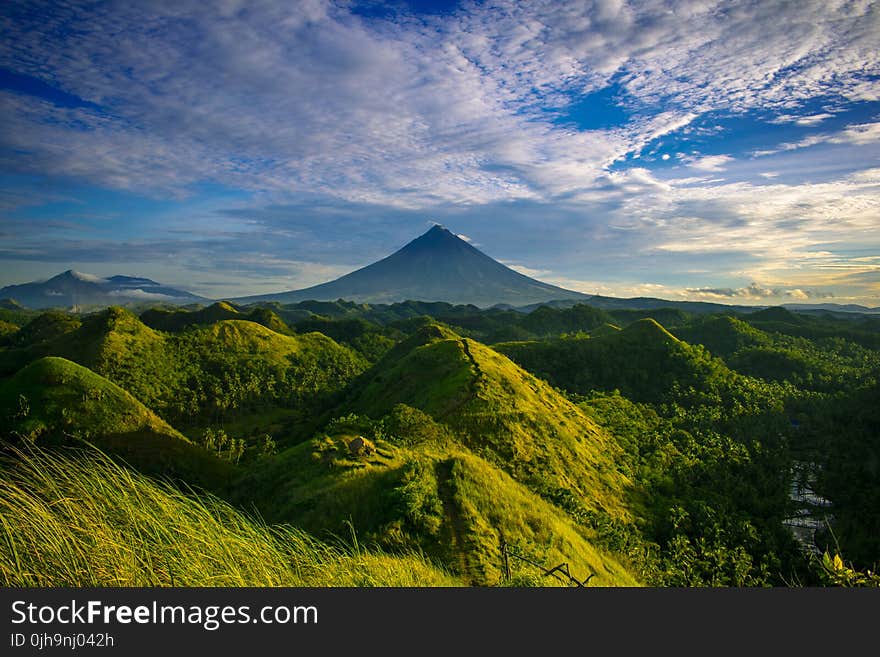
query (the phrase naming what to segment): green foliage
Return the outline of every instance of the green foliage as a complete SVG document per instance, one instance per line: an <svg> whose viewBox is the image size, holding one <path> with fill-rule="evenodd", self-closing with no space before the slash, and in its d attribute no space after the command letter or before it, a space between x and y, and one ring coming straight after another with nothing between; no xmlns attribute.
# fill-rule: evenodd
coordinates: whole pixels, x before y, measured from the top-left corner
<svg viewBox="0 0 880 657"><path fill-rule="evenodd" d="M10 322L0 319L0 345L9 344L15 335L20 330L19 326Z"/></svg>
<svg viewBox="0 0 880 657"><path fill-rule="evenodd" d="M582 406L620 442L628 474L645 494L640 526L609 526L600 518L590 517L586 520L600 533L604 543L624 552L649 583L666 586L750 586L782 584L784 575L798 569L800 556L792 539L780 525L788 506L787 488L788 456L782 445L771 447L754 441L744 442L695 426L688 415L663 417L649 404L635 404L619 394L592 397Z"/></svg>
<svg viewBox="0 0 880 657"><path fill-rule="evenodd" d="M210 488L221 488L233 475L229 466L190 442L181 434L119 386L81 366L61 358L49 357L34 362L0 385L0 418L4 419L1 439L15 443L51 445L80 445L85 441L147 473L157 473Z"/></svg>
<svg viewBox="0 0 880 657"><path fill-rule="evenodd" d="M215 431L208 427L205 431L199 443L203 447L210 452L215 453L218 458L237 464L240 460L245 451L245 441L241 439L229 437L226 432L222 428Z"/></svg>
<svg viewBox="0 0 880 657"><path fill-rule="evenodd" d="M439 445L447 444L454 439L452 431L446 426L434 420L431 416L416 408L403 404L395 404L388 413L380 420L379 427L384 437L395 444L410 446L425 443L431 443Z"/></svg>
<svg viewBox="0 0 880 657"><path fill-rule="evenodd" d="M772 339L770 335L753 327L748 323L738 318L727 316L703 316L677 329L677 336L691 344L700 344L706 347L712 354L726 359L737 352L745 348L769 345Z"/></svg>
<svg viewBox="0 0 880 657"><path fill-rule="evenodd" d="M880 385L877 372L871 383L850 393L813 401L804 418L804 423L799 431L799 442L804 460L815 463L818 476L815 486L816 492L832 502L834 543L829 542L823 547L844 552L860 569L875 568L880 561Z"/></svg>
<svg viewBox="0 0 880 657"><path fill-rule="evenodd" d="M334 319L318 317L313 317L296 323L294 327L298 333L320 332L341 344L346 345L362 355L370 362L376 362L394 345L395 339L403 336L396 330L384 330L374 323L360 318L344 319Z"/></svg>
<svg viewBox="0 0 880 657"><path fill-rule="evenodd" d="M433 462L424 458L412 458L402 469L399 483L392 491L397 498L400 516L410 531L422 536L428 540L439 539L444 519L444 507L438 493L438 485Z"/></svg>
<svg viewBox="0 0 880 657"><path fill-rule="evenodd" d="M858 322L851 319L836 318L828 314L813 316L793 313L783 308L769 308L744 316L743 319L756 328L768 332L816 340L827 338L844 339L871 349L880 349L880 326L870 318L862 318Z"/></svg>
<svg viewBox="0 0 880 657"><path fill-rule="evenodd" d="M0 383L0 415L8 420L6 437L19 436L34 440L45 434L75 433L86 439L98 436L147 430L177 440L185 440L183 436L168 425L126 391L104 378L79 365L61 358L48 357L35 361L8 380Z"/></svg>
<svg viewBox="0 0 880 657"><path fill-rule="evenodd" d="M258 507L263 517L296 524L320 535L324 532L338 533L350 523L362 540L392 551L416 549L472 584L502 584L500 537L540 556L545 563L567 561L575 565L579 572L596 574L593 585L637 585L637 579L610 553L593 545L594 533L576 527L570 517L491 464L454 445L439 447L423 443L411 448L397 448L377 441L377 453L365 460L352 460L345 445L349 437L322 435L307 444L295 446L249 470L238 483L236 499L259 500Z"/></svg>
<svg viewBox="0 0 880 657"><path fill-rule="evenodd" d="M850 564L846 565L838 553L832 558L826 550L817 562L815 568L823 585L843 587L880 587L880 574L869 569L862 571L856 569Z"/></svg>
<svg viewBox="0 0 880 657"><path fill-rule="evenodd" d="M54 339L77 329L82 325L79 318L70 314L57 311L49 311L35 317L21 328L15 338L15 344L23 345L28 344L37 344Z"/></svg>
<svg viewBox="0 0 880 657"><path fill-rule="evenodd" d="M286 334L291 334L289 327L277 314L268 308L262 307L256 307L246 313L227 302L217 302L207 307L196 310L174 309L162 309L154 308L144 311L140 316L141 321L146 325L154 329L169 332L180 332L192 326L207 326L223 320L234 319L248 320L264 326L277 333Z"/></svg>

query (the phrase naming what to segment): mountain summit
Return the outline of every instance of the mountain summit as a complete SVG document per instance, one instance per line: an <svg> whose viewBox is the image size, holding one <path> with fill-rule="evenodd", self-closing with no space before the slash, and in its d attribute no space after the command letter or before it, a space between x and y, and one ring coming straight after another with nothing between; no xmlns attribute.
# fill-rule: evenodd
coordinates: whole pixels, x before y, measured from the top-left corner
<svg viewBox="0 0 880 657"><path fill-rule="evenodd" d="M241 302L272 301L287 303L309 300L327 301L339 299L370 303L393 303L407 300L438 301L487 307L499 304L520 305L567 299L587 299L588 295L544 283L514 271L485 254L440 225L435 226L388 257L329 282L299 290L237 299Z"/></svg>
<svg viewBox="0 0 880 657"><path fill-rule="evenodd" d="M10 298L27 307L36 309L55 308L86 308L149 302L179 304L186 304L203 300L202 298L185 291L165 286L155 281L145 278L118 275L106 278L72 270L68 270L46 281L38 281L0 288L0 298Z"/></svg>

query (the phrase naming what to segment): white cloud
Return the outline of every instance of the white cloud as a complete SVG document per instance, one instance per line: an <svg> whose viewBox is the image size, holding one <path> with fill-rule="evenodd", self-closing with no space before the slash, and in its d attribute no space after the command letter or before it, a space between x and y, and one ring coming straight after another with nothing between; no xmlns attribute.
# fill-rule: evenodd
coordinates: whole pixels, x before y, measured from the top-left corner
<svg viewBox="0 0 880 657"><path fill-rule="evenodd" d="M723 171L726 167L728 163L734 161L733 157L726 155L712 155L689 158L685 162L692 168L704 171L715 172Z"/></svg>
<svg viewBox="0 0 880 657"><path fill-rule="evenodd" d="M805 290L797 288L772 287L766 287L753 281L747 286L739 288L689 288L685 292L694 297L714 300L741 299L755 301L761 301L769 299L792 299L799 300L834 297L834 294L815 290Z"/></svg>
<svg viewBox="0 0 880 657"><path fill-rule="evenodd" d="M781 114L769 122L772 123L781 124L792 123L801 126L811 127L818 124L830 118L834 118L834 114L826 112L810 115L801 115Z"/></svg>
<svg viewBox="0 0 880 657"><path fill-rule="evenodd" d="M760 150L753 153L754 156L759 157L810 147L822 144L849 145L860 146L880 142L880 121L861 124L852 124L835 133L826 133L808 136L797 142L784 143L775 148L766 150Z"/></svg>
<svg viewBox="0 0 880 657"><path fill-rule="evenodd" d="M510 262L502 261L503 264L517 272L529 277L538 279L542 279L542 277L552 274L552 270L531 268L520 264Z"/></svg>
<svg viewBox="0 0 880 657"><path fill-rule="evenodd" d="M153 292L149 292L141 289L127 289L125 290L115 290L108 292L108 296L147 301L160 301L179 300L181 297Z"/></svg>
<svg viewBox="0 0 880 657"><path fill-rule="evenodd" d="M863 145L880 141L880 122L874 122L872 123L858 124L847 126L841 134L833 136L829 141L838 144L848 144Z"/></svg>
<svg viewBox="0 0 880 657"><path fill-rule="evenodd" d="M389 22L350 15L344 5L318 0L292 4L265 0L238 12L194 2L153 5L147 13L139 3L102 4L91 8L59 6L49 14L11 15L5 19L0 66L36 77L105 109L58 107L39 100L6 94L1 99L5 169L77 177L113 187L181 192L203 180L270 193L322 193L360 202L422 207L438 202L484 203L502 199L552 199L600 186L610 166L668 134L684 131L706 112L775 109L812 126L826 114L798 115L798 104L831 93L858 99L876 94L878 16L865 4L831 6L817 0L789 5L757 3L732 8L721 2L670 3L654 0L638 3L466 2L453 14ZM613 129L579 131L551 122L552 110L564 112L574 93L586 94L605 87L615 74L634 118ZM845 137L853 144L875 139L872 129L862 127Z"/></svg>

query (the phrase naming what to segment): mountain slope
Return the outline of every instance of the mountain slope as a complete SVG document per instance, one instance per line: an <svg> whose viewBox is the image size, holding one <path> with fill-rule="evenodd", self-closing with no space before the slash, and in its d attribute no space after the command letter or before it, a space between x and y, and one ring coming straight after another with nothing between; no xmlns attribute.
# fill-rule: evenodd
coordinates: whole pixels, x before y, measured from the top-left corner
<svg viewBox="0 0 880 657"><path fill-rule="evenodd" d="M486 255L441 226L435 227L386 258L330 282L296 291L242 298L238 302L273 301L288 303L306 300L330 301L338 299L374 303L390 303L408 300L442 301L486 307L501 303L521 305L556 299L587 299L586 295L541 282L514 271Z"/></svg>
<svg viewBox="0 0 880 657"><path fill-rule="evenodd" d="M0 461L0 511L6 529L0 548L0 585L22 587L152 587L387 586L391 587L450 586L462 584L416 555L397 556L335 547L320 543L295 527L270 527L211 495L194 495L119 466L91 450L71 453L24 452Z"/></svg>

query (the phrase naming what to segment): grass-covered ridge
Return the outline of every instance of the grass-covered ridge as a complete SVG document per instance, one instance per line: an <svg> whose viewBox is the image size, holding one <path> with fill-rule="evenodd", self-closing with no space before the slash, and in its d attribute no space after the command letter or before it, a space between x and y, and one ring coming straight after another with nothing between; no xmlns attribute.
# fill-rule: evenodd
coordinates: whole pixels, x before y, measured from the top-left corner
<svg viewBox="0 0 880 657"><path fill-rule="evenodd" d="M595 533L491 463L462 447L450 430L414 408L397 405L390 414L375 424L365 417L349 416L330 424L327 433L255 465L238 481L238 501L257 500L260 513L271 520L292 522L321 538L324 532L339 533L350 523L364 541L375 543L388 550L419 550L473 585L505 584L500 543L505 540L512 548L549 568L565 561L582 580L593 574L592 586L635 586L639 578L613 554L597 546ZM541 581L541 571L517 561L512 569L515 581ZM350 446L362 432L383 438L366 439L370 452L356 455ZM545 579L541 584L555 584L553 579Z"/></svg>
<svg viewBox="0 0 880 657"><path fill-rule="evenodd" d="M98 453L64 455L33 451L0 461L0 582L4 586L452 586L460 582L417 556L391 556L363 550L328 546L291 527L271 527L244 515L211 495L194 497L115 464Z"/></svg>
<svg viewBox="0 0 880 657"><path fill-rule="evenodd" d="M622 330L592 337L580 336L544 341L517 342L494 345L494 349L505 355L530 372L571 393L588 394L595 390L609 392L617 390L634 401L654 403L668 403L683 400L716 403L716 396L732 394L737 375L699 344L693 345L678 339L652 318L637 321Z"/></svg>
<svg viewBox="0 0 880 657"><path fill-rule="evenodd" d="M464 447L506 471L535 491L550 498L572 497L585 508L623 516L627 514L625 500L628 482L615 466L615 445L599 427L574 404L504 356L473 340L461 338L447 329L434 325L425 328L393 349L386 357L353 385L344 405L348 410L379 418L401 403L417 408L452 428L460 438Z"/></svg>
<svg viewBox="0 0 880 657"><path fill-rule="evenodd" d="M222 320L233 319L241 319L255 322L280 334L291 334L290 329L278 315L268 308L255 308L246 312L241 312L233 305L224 301L220 301L198 310L170 309L155 308L144 311L140 316L141 322L154 329L169 332L180 332L192 326L205 325L210 325Z"/></svg>

